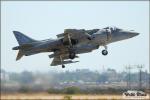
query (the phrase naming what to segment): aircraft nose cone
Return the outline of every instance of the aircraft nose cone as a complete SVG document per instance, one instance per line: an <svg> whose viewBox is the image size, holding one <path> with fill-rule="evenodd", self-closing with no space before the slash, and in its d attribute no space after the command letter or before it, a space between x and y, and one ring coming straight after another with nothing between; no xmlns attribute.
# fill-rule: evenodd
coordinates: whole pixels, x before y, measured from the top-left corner
<svg viewBox="0 0 150 100"><path fill-rule="evenodd" d="M139 35L141 33L135 33L135 36Z"/></svg>
<svg viewBox="0 0 150 100"><path fill-rule="evenodd" d="M135 32L129 32L129 35L132 37L139 35L139 33Z"/></svg>

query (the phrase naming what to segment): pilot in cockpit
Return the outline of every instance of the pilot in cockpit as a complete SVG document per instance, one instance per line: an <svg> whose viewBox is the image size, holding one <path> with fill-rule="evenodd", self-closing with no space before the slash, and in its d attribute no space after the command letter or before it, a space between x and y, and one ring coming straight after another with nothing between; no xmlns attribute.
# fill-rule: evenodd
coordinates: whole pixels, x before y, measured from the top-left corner
<svg viewBox="0 0 150 100"><path fill-rule="evenodd" d="M116 27L107 27L102 29L106 29L106 31L111 32L109 31L113 32L121 30L122 29L120 29Z"/></svg>

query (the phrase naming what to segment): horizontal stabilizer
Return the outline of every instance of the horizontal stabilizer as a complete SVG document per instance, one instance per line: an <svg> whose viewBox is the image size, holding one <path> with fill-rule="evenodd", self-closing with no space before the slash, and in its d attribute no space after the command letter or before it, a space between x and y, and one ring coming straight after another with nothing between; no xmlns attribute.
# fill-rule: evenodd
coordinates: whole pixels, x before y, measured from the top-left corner
<svg viewBox="0 0 150 100"><path fill-rule="evenodd" d="M21 50L25 49L24 50L32 47L34 45L30 44L22 44L24 45L14 47L11 49L16 50L23 49Z"/></svg>

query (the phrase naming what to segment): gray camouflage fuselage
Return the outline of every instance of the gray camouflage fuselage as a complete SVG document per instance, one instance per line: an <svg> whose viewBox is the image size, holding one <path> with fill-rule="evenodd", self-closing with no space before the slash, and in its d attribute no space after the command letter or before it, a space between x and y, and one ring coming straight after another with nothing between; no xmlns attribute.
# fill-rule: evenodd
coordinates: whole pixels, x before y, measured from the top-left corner
<svg viewBox="0 0 150 100"><path fill-rule="evenodd" d="M23 55L27 56L39 53L46 52L53 52L55 53L49 56L51 58L65 54L69 54L70 52L74 52L75 54L79 54L91 52L91 51L99 48L99 46L105 46L105 50L106 48L107 50L106 45L110 43L119 41L131 38L139 34L139 33L131 31L129 31L117 28L115 28L107 27L102 29L84 30L79 30L69 29L69 32L72 31L71 33L64 33L60 34L60 37L56 38L58 39L49 39L38 41L39 40L34 40L30 38L19 32L15 31L14 32L14 33L19 44L19 46L13 48L13 50L20 50L20 56L19 53L16 60L19 60ZM71 34L69 38L69 36L66 38L62 36L64 34ZM64 56L63 60L65 59L69 59L69 57L68 56ZM81 33L82 34L84 35L82 37ZM80 35L76 35L79 33Z"/></svg>

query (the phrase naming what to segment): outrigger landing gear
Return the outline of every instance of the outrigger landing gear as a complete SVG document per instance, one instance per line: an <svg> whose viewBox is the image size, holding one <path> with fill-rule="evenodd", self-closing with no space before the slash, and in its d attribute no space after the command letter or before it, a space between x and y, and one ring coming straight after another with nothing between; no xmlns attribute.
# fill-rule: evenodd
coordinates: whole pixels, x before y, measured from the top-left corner
<svg viewBox="0 0 150 100"><path fill-rule="evenodd" d="M65 68L65 65L62 65L62 68Z"/></svg>
<svg viewBox="0 0 150 100"><path fill-rule="evenodd" d="M108 46L104 46L105 50L102 50L102 54L104 55L107 55L108 54L107 47Z"/></svg>
<svg viewBox="0 0 150 100"><path fill-rule="evenodd" d="M62 63L62 68L65 68L65 65L63 64L62 57L60 55L61 65Z"/></svg>

